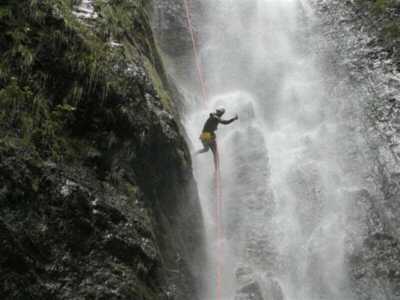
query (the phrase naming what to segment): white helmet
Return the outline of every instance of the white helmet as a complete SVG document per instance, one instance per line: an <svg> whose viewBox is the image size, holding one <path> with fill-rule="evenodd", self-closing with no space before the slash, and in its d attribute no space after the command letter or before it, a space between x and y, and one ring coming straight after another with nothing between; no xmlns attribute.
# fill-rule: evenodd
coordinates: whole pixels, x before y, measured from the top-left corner
<svg viewBox="0 0 400 300"><path fill-rule="evenodd" d="M216 113L218 116L222 116L225 112L225 109L221 107L220 107L216 109Z"/></svg>

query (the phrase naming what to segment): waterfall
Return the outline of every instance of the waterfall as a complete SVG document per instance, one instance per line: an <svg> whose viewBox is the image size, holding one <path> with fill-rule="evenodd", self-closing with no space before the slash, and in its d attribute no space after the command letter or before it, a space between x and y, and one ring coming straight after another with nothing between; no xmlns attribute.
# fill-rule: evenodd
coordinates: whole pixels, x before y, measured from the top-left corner
<svg viewBox="0 0 400 300"><path fill-rule="evenodd" d="M332 96L324 80L323 59L318 51L325 39L313 32L314 17L309 5L303 1L280 0L220 0L206 2L207 9L202 26L202 40L200 53L210 97L206 108L196 108L188 115L185 123L194 144L200 147L197 137L209 113L219 106L227 108L227 117L238 113L241 121L225 127L221 125L217 133L222 162L223 210L224 239L218 242L215 232L213 185L213 166L211 153L195 157L195 170L207 223L211 266L210 273L205 275L208 279L209 291L203 296L205 300L215 298L215 285L216 243L224 243L223 299L271 299L275 300L352 299L346 263L346 224L353 191L361 184L354 174L348 175L343 168L346 161L341 152L343 132L340 116L340 101Z"/></svg>
<svg viewBox="0 0 400 300"><path fill-rule="evenodd" d="M307 0L205 0L200 2L192 1L201 67L209 95L205 105L201 104L199 83L193 80L196 68L188 63L187 55L169 58L169 73L187 94L198 94L188 101L184 117L184 124L193 145L193 153L202 146L198 138L209 113L221 106L226 109L225 119L239 113L240 120L226 126L220 125L217 134L221 163L223 209L222 214L223 236L217 236L216 203L212 152L193 156L194 170L198 185L207 231L209 268L204 277L207 287L200 299L207 300L216 299L216 275L219 262L223 262L223 299L238 300L355 300L352 274L351 255L361 245L364 232L365 212L357 211L357 202L367 190L372 190L365 178L369 171L368 163L359 150L366 147L357 122L361 110L346 83L335 71L330 59L332 42L318 31L319 20ZM169 53L177 48L175 44L164 50ZM222 258L219 253L222 244Z"/></svg>

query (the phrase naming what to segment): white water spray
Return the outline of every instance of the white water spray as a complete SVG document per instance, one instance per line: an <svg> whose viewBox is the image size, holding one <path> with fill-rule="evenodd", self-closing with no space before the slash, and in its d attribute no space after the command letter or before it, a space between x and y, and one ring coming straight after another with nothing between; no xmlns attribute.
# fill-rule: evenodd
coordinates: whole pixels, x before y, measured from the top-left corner
<svg viewBox="0 0 400 300"><path fill-rule="evenodd" d="M203 0L199 2L193 0L195 30L199 33L197 49L209 96L205 107L192 99L200 97L200 83L192 80L196 71L193 59L186 51L180 58L169 56L170 74L188 95L198 94L194 97L188 97L184 124L194 146L193 152L202 147L198 137L209 114L218 106L224 106L227 111L225 119L239 113L240 121L226 126L221 125L217 133L221 164L223 204L222 219L224 236L217 236L216 204L213 158L211 152L193 157L195 174L198 184L207 232L209 267L205 277L208 287L200 297L204 300L216 299L217 285L218 245L223 245L223 300L353 300L357 287L352 285L350 256L361 244L364 227L357 221L351 211L360 192L373 189L361 174L368 174L369 164L356 150L365 146L365 140L356 132L359 107L347 98L351 92L337 75L325 69L327 64L326 56L332 55L326 39L318 33L318 20L307 0ZM182 40L175 41L166 52L172 53ZM344 87L345 93L336 92ZM347 116L356 117L352 121Z"/></svg>
<svg viewBox="0 0 400 300"><path fill-rule="evenodd" d="M210 153L195 158L195 169L208 230L210 262L215 263L216 243L224 242L224 299L272 299L277 300L352 299L345 262L345 252L347 204L355 183L340 169L340 147L337 143L337 107L325 90L320 60L313 43L319 39L311 37L313 17L311 8L305 1L243 0L206 1L208 8L203 28L203 43L200 53L211 98L206 109L195 111L188 116L186 125L194 144L200 146L197 138L209 112L221 105L226 107L228 114L240 113L241 122L227 127L220 126L218 136L222 166L222 183L224 198L223 222L226 230L223 241L217 241L215 231L212 158ZM208 278L209 290L204 296L205 300L215 298L215 278L212 267Z"/></svg>

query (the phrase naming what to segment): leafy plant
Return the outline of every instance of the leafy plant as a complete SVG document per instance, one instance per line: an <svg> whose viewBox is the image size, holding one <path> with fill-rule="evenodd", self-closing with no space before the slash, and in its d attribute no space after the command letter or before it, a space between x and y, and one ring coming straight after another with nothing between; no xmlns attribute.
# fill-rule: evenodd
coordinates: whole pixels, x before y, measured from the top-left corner
<svg viewBox="0 0 400 300"><path fill-rule="evenodd" d="M0 19L8 17L10 17L12 12L10 6L6 5L7 6L3 6L1 7L0 5Z"/></svg>

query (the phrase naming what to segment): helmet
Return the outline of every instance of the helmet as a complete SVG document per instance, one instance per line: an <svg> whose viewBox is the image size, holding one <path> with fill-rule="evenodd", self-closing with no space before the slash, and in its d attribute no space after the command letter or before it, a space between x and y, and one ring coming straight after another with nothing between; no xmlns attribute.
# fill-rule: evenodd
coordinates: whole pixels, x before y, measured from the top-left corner
<svg viewBox="0 0 400 300"><path fill-rule="evenodd" d="M221 116L225 113L225 109L223 108L217 108L216 110L216 114L219 116Z"/></svg>

